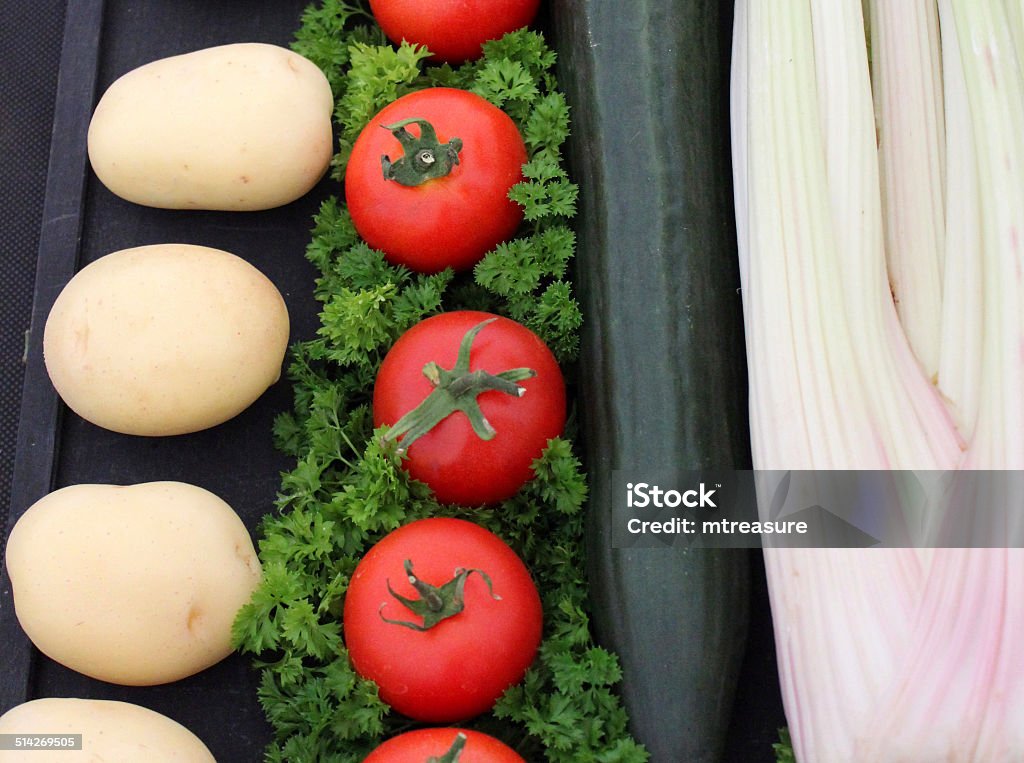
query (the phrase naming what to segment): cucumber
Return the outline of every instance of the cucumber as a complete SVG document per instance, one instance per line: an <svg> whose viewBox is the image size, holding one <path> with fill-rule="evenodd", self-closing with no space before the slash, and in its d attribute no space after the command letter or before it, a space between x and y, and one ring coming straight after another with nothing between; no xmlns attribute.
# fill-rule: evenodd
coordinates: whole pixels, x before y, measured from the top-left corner
<svg viewBox="0 0 1024 763"><path fill-rule="evenodd" d="M654 763L714 761L721 759L746 638L749 576L747 551L736 549L613 549L611 539L613 501L624 501L624 487L613 480L613 470L665 467L730 470L750 468L741 308L733 217L727 104L730 4L700 0L564 0L553 5L551 21L559 57L559 79L574 110L569 165L579 188L577 280L585 320L582 340L580 414L591 492L587 547L595 629L599 640L619 655L624 670L623 693L636 737L649 748Z"/></svg>

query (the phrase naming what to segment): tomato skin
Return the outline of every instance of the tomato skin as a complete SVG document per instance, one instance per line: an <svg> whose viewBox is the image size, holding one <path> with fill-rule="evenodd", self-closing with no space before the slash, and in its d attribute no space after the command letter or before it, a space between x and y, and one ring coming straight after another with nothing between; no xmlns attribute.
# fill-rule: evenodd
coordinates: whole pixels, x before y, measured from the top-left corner
<svg viewBox="0 0 1024 763"><path fill-rule="evenodd" d="M403 40L424 45L431 51L435 60L455 63L481 58L482 45L485 41L499 38L507 33L529 25L535 18L540 0L430 0L371 0L370 7L378 23L391 41L397 44Z"/></svg>
<svg viewBox="0 0 1024 763"><path fill-rule="evenodd" d="M489 250L515 233L523 217L523 208L508 198L508 191L522 179L522 164L528 159L523 139L511 117L481 97L467 91L439 87L413 92L392 102L371 119L355 141L345 173L345 194L347 206L359 235L373 248L382 250L390 263L403 265L417 272L435 273L450 267L458 271L470 268ZM393 162L403 155L403 147L396 137L384 127L413 117L432 123L441 144L458 137L463 143L458 162L447 176L429 180L419 186L405 186L384 178L380 158L386 154ZM418 136L420 127L411 125L408 132Z"/></svg>
<svg viewBox="0 0 1024 763"><path fill-rule="evenodd" d="M458 733L464 733L467 738L466 745L459 758L459 763L525 763L524 759L511 748L490 735L470 729L444 728L429 728L405 732L380 744L362 763L424 763L432 757L439 758L450 749Z"/></svg>
<svg viewBox="0 0 1024 763"><path fill-rule="evenodd" d="M400 713L414 719L434 723L456 723L488 711L506 688L520 681L534 658L541 638L542 614L540 597L524 563L497 535L469 521L447 518L427 518L399 527L370 549L357 566L347 591L343 611L344 638L355 671L378 684L381 699ZM483 570L491 578L495 600L482 576L472 572L465 581L465 609L422 633L381 619L423 622L388 592L388 581L396 593L409 598L419 598L402 569L405 559L412 561L414 573L423 581L439 587L453 578L457 568Z"/></svg>
<svg viewBox="0 0 1024 763"><path fill-rule="evenodd" d="M376 380L373 399L374 426L392 425L421 402L434 389L421 370L431 360L448 369L454 367L460 342L467 331L488 318L498 318L479 333L471 348L470 369L497 373L519 367L532 368L538 375L519 383L527 392L520 398L497 391L484 392L477 399L482 412L498 433L487 442L475 434L465 413L455 412L409 446L404 466L412 477L429 485L440 502L470 506L491 504L513 496L533 475L531 464L543 452L548 440L562 434L566 413L565 383L556 359L543 342L532 331L510 319L476 311L453 311L422 320L400 337L384 359Z"/></svg>

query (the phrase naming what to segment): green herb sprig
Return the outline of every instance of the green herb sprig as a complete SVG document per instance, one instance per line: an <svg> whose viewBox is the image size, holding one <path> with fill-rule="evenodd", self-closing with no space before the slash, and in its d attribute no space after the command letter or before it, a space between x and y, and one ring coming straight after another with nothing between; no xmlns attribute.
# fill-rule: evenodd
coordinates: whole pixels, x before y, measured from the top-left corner
<svg viewBox="0 0 1024 763"><path fill-rule="evenodd" d="M776 763L796 763L796 759L790 735L788 728L784 727L778 730L780 742L773 743L772 748L776 758Z"/></svg>
<svg viewBox="0 0 1024 763"><path fill-rule="evenodd" d="M468 509L438 504L427 487L409 479L396 454L379 446L369 412L373 381L383 356L401 333L423 318L450 309L479 309L509 316L527 325L546 341L566 368L576 357L581 316L568 275L576 243L569 221L575 212L577 189L564 170L561 148L569 133L569 108L554 79L555 55L539 33L524 30L487 44L483 59L458 67L427 65L428 51L408 45L389 46L360 3L328 0L306 10L293 47L325 70L335 95L339 148L333 164L333 177L342 179L352 144L364 124L385 104L415 89L441 85L472 90L507 111L524 135L529 155L523 180L509 195L525 208L521 233L485 256L471 274L420 275L390 264L360 239L339 197L325 200L317 216L306 257L321 271L313 291L322 306L317 336L294 345L287 374L295 392L293 410L278 417L273 431L278 446L296 459L295 468L283 475L275 512L262 520L259 545L264 581L234 621L234 646L253 655L262 674L258 697L275 734L266 761L360 761L384 738L414 726L380 701L375 685L355 675L343 646L340 615L348 581L361 555L386 533L407 522L429 516L458 516L477 522L498 534L518 552L531 570L543 600L546 630L539 655L523 682L504 694L492 713L466 724L505 739L529 761L643 763L649 754L628 735L626 714L614 689L622 677L617 657L595 645L591 634L582 537L587 484L569 437L554 439L534 465L535 476L517 496L494 508Z"/></svg>

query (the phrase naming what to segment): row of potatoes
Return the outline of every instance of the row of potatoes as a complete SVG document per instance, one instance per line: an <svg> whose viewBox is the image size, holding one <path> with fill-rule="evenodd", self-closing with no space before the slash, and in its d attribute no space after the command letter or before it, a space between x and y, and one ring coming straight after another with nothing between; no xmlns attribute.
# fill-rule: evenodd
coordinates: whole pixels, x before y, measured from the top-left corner
<svg viewBox="0 0 1024 763"><path fill-rule="evenodd" d="M231 654L231 622L261 580L260 564L245 524L230 506L211 492L179 481L126 485L72 485L45 496L20 516L7 541L6 564L18 620L35 647L52 659L95 680L144 687L176 681L208 668ZM44 362L55 389L70 409L97 426L129 435L172 436L214 427L245 410L279 378L289 339L289 318L283 297L272 282L244 259L217 249L176 242L115 251L84 267L69 281L54 304L44 328ZM304 196L325 174L332 154L332 91L323 73L307 59L279 46L249 43L220 46L152 62L120 77L101 97L89 126L88 147L92 168L104 186L127 201L159 208L252 211L283 205ZM80 734L85 759L112 761L213 761L201 739L168 717L137 705L103 700L46 698L25 703L0 716L0 734ZM66 750L33 748L33 761L66 760ZM25 749L0 750L0 761L19 760Z"/></svg>

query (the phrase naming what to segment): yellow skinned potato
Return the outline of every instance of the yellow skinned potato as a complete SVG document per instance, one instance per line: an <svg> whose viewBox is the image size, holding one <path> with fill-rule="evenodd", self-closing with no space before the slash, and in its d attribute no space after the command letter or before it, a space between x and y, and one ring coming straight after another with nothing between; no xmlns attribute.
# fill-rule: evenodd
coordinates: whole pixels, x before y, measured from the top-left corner
<svg viewBox="0 0 1024 763"><path fill-rule="evenodd" d="M0 734L37 735L61 735L82 734L82 751L74 752L58 749L0 750L0 763L30 760L34 763L65 763L69 761L119 763L215 763L214 758L202 741L184 726L157 712L134 704L118 701L66 698L44 698L30 701L14 707L0 716Z"/></svg>
<svg viewBox="0 0 1024 763"><path fill-rule="evenodd" d="M98 103L89 127L87 152L96 175L109 190L128 201L159 208L239 211L268 209L288 203L306 194L324 174L332 157L332 93L323 72L309 60L283 47L259 43L243 43L214 47L154 61L125 74L110 86Z"/></svg>
<svg viewBox="0 0 1024 763"><path fill-rule="evenodd" d="M9 537L6 558L16 617L33 644L51 659L92 678L124 685L155 685L191 676L231 654L230 631L235 614L249 599L261 576L260 565L245 525L229 505L208 490L180 482L154 482L128 486L82 484L63 488L40 499L17 521Z"/></svg>
<svg viewBox="0 0 1024 763"><path fill-rule="evenodd" d="M125 434L163 436L193 432L220 424L244 410L279 378L289 338L288 312L280 292L261 272L241 258L220 250L181 244L164 244L123 250L102 257L76 273L55 302L44 328L44 360L52 382L67 405L84 418L101 427Z"/></svg>

